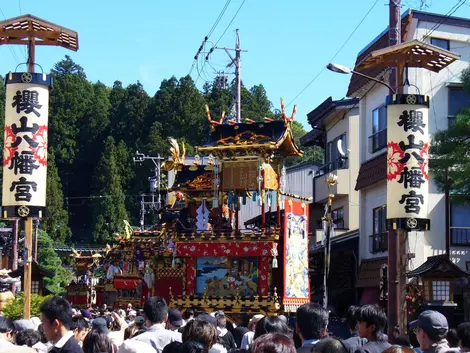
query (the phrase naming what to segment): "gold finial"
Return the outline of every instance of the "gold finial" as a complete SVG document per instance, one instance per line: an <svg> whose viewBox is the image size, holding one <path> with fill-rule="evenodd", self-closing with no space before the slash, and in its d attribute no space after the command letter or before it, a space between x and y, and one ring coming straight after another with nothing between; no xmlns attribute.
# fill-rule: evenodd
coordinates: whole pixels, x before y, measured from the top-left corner
<svg viewBox="0 0 470 353"><path fill-rule="evenodd" d="M338 184L338 176L332 173L331 173L325 178L325 182L328 186L332 187Z"/></svg>

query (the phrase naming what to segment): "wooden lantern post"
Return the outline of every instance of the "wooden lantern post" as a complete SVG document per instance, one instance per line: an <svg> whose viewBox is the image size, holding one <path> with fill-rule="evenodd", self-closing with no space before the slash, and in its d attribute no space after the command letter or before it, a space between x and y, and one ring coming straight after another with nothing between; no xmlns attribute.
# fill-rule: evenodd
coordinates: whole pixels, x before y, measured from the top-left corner
<svg viewBox="0 0 470 353"><path fill-rule="evenodd" d="M39 148L47 146L47 122L49 90L52 84L52 80L49 75L35 73L35 49L36 45L59 46L75 51L79 49L77 32L73 31L31 15L24 15L0 22L0 45L26 45L28 49L27 72L8 73L6 81L7 87L7 98L5 114L5 137L3 166L10 166L11 172L4 176L3 185L2 217L12 219L22 218L25 222L24 291L24 319L30 319L31 291L31 279L33 255L33 220L42 218L46 204L47 151L39 152ZM27 155L33 166L29 169L22 169L16 159ZM30 152L24 150L25 142L29 144ZM41 135L41 144L36 138ZM17 248L17 244L13 244L13 249Z"/></svg>

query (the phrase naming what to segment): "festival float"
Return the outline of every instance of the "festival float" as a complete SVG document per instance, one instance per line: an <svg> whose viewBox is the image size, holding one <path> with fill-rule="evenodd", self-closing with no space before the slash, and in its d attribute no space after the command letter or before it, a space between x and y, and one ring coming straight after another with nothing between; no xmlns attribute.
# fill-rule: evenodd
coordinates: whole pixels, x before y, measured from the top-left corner
<svg viewBox="0 0 470 353"><path fill-rule="evenodd" d="M284 162L287 157L301 157L302 152L294 141L292 128L296 107L290 118L286 115L281 101L282 113L278 119L264 118L262 122L250 120L241 123L222 118L213 120L208 106L206 112L210 127L210 138L196 150L205 157L186 158L184 145L179 146L176 140L170 139L172 157L162 165L162 170L171 175L167 180L174 180L167 188L167 201L161 212L160 222L149 229L135 230L126 223L126 231L104 259L106 276L107 295L104 301L111 306L125 307L128 302L140 307L150 295L162 295L174 308L204 310L218 309L230 313L266 313L294 312L298 306L310 301L308 269L308 208L303 197L286 194L283 190L286 184ZM256 228L244 229L240 223L240 209L253 202L259 210L260 221Z"/></svg>

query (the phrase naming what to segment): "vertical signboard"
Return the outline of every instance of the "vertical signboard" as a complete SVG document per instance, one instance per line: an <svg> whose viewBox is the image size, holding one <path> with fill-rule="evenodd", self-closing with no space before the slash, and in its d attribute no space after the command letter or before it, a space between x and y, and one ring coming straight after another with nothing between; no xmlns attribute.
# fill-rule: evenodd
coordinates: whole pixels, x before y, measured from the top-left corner
<svg viewBox="0 0 470 353"><path fill-rule="evenodd" d="M20 73L16 72L7 74L5 81L6 89L3 173L2 214L3 218L24 217L42 217L42 212L46 205L47 149L48 137L48 126L49 92L52 82L50 75L35 73Z"/></svg>
<svg viewBox="0 0 470 353"><path fill-rule="evenodd" d="M430 222L428 215L429 174L428 165L428 155L429 145L428 122L429 97L421 95L401 94L389 95L386 100L387 108L387 139L388 143L387 164L387 229L392 230L398 229L426 231L430 229Z"/></svg>

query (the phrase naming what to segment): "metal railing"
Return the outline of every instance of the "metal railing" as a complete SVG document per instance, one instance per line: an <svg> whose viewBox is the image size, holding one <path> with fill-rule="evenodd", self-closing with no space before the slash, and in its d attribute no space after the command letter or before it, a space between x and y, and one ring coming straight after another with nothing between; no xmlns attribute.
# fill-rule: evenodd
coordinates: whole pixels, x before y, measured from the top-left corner
<svg viewBox="0 0 470 353"><path fill-rule="evenodd" d="M369 137L369 151L372 153L376 152L386 147L387 143L387 130L386 128L374 134Z"/></svg>
<svg viewBox="0 0 470 353"><path fill-rule="evenodd" d="M470 227L450 227L451 235L451 244L457 246L470 246Z"/></svg>
<svg viewBox="0 0 470 353"><path fill-rule="evenodd" d="M369 236L370 238L370 252L373 253L384 252L388 250L388 233L386 232L382 232L384 233L374 234Z"/></svg>
<svg viewBox="0 0 470 353"><path fill-rule="evenodd" d="M346 157L339 157L331 162L324 165L320 168L318 170L315 177L319 177L327 174L333 171L340 169L346 169L349 167L348 162L348 158Z"/></svg>

